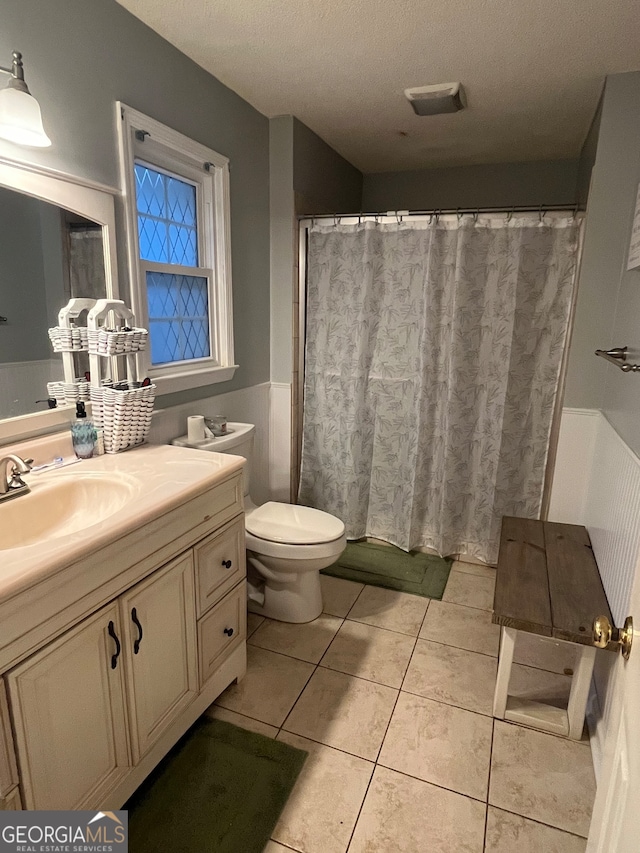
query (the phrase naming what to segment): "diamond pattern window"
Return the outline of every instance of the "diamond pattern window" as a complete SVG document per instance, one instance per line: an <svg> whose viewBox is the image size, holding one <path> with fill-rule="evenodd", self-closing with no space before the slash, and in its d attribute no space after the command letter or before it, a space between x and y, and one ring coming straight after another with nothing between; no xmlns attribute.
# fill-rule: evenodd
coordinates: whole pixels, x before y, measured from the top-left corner
<svg viewBox="0 0 640 853"><path fill-rule="evenodd" d="M234 372L229 233L229 168L228 159L120 103L122 122L120 133L122 170L127 212L133 309L138 320L150 329L150 347L146 355L148 373L162 394L231 379Z"/></svg>

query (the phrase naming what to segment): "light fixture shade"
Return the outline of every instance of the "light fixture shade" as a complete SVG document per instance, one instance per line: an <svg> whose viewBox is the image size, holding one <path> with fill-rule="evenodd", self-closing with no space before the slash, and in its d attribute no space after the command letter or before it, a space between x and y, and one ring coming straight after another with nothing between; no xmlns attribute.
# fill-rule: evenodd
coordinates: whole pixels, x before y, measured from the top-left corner
<svg viewBox="0 0 640 853"><path fill-rule="evenodd" d="M43 127L40 108L36 99L27 92L10 86L0 90L0 138L22 145L34 147L48 147L52 144Z"/></svg>

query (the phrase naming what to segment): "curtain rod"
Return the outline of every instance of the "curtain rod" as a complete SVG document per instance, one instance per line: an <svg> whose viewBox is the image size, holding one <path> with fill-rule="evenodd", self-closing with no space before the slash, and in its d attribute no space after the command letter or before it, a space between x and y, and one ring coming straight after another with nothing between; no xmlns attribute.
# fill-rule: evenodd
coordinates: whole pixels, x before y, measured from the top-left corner
<svg viewBox="0 0 640 853"><path fill-rule="evenodd" d="M372 212L317 214L301 214L296 217L301 220L306 219L317 220L321 219L352 218L372 218L384 216L448 215L480 214L493 213L509 214L530 212L543 214L547 212L562 211L577 213L585 210L585 205L574 203L532 206L484 207L437 208L426 210L395 210Z"/></svg>

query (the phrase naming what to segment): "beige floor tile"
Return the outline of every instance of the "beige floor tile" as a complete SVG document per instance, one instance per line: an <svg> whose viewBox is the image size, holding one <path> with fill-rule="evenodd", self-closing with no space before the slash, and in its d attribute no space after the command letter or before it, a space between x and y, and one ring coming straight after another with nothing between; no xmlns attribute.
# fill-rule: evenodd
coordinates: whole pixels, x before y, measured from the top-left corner
<svg viewBox="0 0 640 853"><path fill-rule="evenodd" d="M274 726L280 726L293 706L314 669L314 665L252 646L247 646L247 673L241 682L230 686L216 699L216 704Z"/></svg>
<svg viewBox="0 0 640 853"><path fill-rule="evenodd" d="M376 760L398 694L397 690L348 675L323 668L318 668L282 727L288 731L337 748L369 760Z"/></svg>
<svg viewBox="0 0 640 853"><path fill-rule="evenodd" d="M588 744L579 743L501 721L495 721L489 801L494 806L584 837L588 834L590 818L595 792L595 783L591 752Z"/></svg>
<svg viewBox="0 0 640 853"><path fill-rule="evenodd" d="M299 749L306 750L309 754L272 836L276 840L306 853L345 853L374 768L375 764L287 732L281 731L277 738Z"/></svg>
<svg viewBox="0 0 640 853"><path fill-rule="evenodd" d="M572 679L571 677L513 663L509 687L509 695L527 699L563 708L567 708Z"/></svg>
<svg viewBox="0 0 640 853"><path fill-rule="evenodd" d="M492 716L493 700L497 668L497 659L484 655L424 640L418 640L402 688L405 691L487 715Z"/></svg>
<svg viewBox="0 0 640 853"><path fill-rule="evenodd" d="M513 662L557 673L564 673L565 669L573 671L576 659L576 646L541 637L524 631L519 631L517 635Z"/></svg>
<svg viewBox="0 0 640 853"><path fill-rule="evenodd" d="M377 766L349 848L349 853L482 853L485 816L485 805L477 801L382 767Z"/></svg>
<svg viewBox="0 0 640 853"><path fill-rule="evenodd" d="M328 614L344 618L354 603L360 593L364 587L364 584L354 582L321 574L320 579L323 602L323 611Z"/></svg>
<svg viewBox="0 0 640 853"><path fill-rule="evenodd" d="M248 641L253 645L313 663L318 663L342 624L342 619L324 613L311 622L302 624L287 623L268 619L263 622Z"/></svg>
<svg viewBox="0 0 640 853"><path fill-rule="evenodd" d="M265 620L265 617L249 612L247 615L247 637L250 637Z"/></svg>
<svg viewBox="0 0 640 853"><path fill-rule="evenodd" d="M445 589L442 600L453 603L485 610L491 611L493 607L493 600L495 585L495 579L480 576L473 574L452 570Z"/></svg>
<svg viewBox="0 0 640 853"><path fill-rule="evenodd" d="M480 800L487 800L493 722L490 718L406 693L401 691L385 738L378 762L387 767Z"/></svg>
<svg viewBox="0 0 640 853"><path fill-rule="evenodd" d="M559 830L526 819L513 814L490 807L488 811L485 853L586 853L586 840Z"/></svg>
<svg viewBox="0 0 640 853"><path fill-rule="evenodd" d="M493 567L461 561L456 561L453 563L452 570L487 578L495 580L496 576L496 569Z"/></svg>
<svg viewBox="0 0 640 853"><path fill-rule="evenodd" d="M321 661L321 665L326 667L393 687L400 687L416 642L413 637L361 623L347 620L342 625Z"/></svg>
<svg viewBox="0 0 640 853"><path fill-rule="evenodd" d="M291 853L291 850L295 848L286 847L272 840L270 840L267 845L264 849L263 853Z"/></svg>
<svg viewBox="0 0 640 853"><path fill-rule="evenodd" d="M348 614L348 619L360 622L410 635L416 637L420 629L428 605L429 599L409 594L367 585Z"/></svg>
<svg viewBox="0 0 640 853"><path fill-rule="evenodd" d="M260 721L235 712L217 705L213 705L204 713L209 717L222 720L233 724L239 727L268 737L275 738L278 732L278 728L267 724Z"/></svg>
<svg viewBox="0 0 640 853"><path fill-rule="evenodd" d="M419 635L422 639L428 639L456 647L498 657L501 627L492 623L490 612L442 601L433 600L430 604Z"/></svg>

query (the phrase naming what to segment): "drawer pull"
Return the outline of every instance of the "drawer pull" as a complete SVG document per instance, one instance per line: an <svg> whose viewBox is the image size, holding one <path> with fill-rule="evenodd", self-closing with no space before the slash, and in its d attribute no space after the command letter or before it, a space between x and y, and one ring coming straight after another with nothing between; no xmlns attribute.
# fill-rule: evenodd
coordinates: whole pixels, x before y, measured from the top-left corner
<svg viewBox="0 0 640 853"><path fill-rule="evenodd" d="M234 629L232 628L225 628L223 633L229 637L232 637L234 633Z"/></svg>
<svg viewBox="0 0 640 853"><path fill-rule="evenodd" d="M109 621L108 626L108 632L114 641L116 645L116 652L112 655L111 660L111 668L114 669L117 667L117 661L121 651L121 645L119 640L115 632L114 625L114 621Z"/></svg>
<svg viewBox="0 0 640 853"><path fill-rule="evenodd" d="M222 566L228 569L232 567L232 561L230 560L222 560Z"/></svg>
<svg viewBox="0 0 640 853"><path fill-rule="evenodd" d="M138 630L139 634L138 638L134 642L134 654L138 655L142 637L143 639L143 631L142 626L137 616L137 611L135 607L131 610L131 617L133 622L136 626Z"/></svg>

